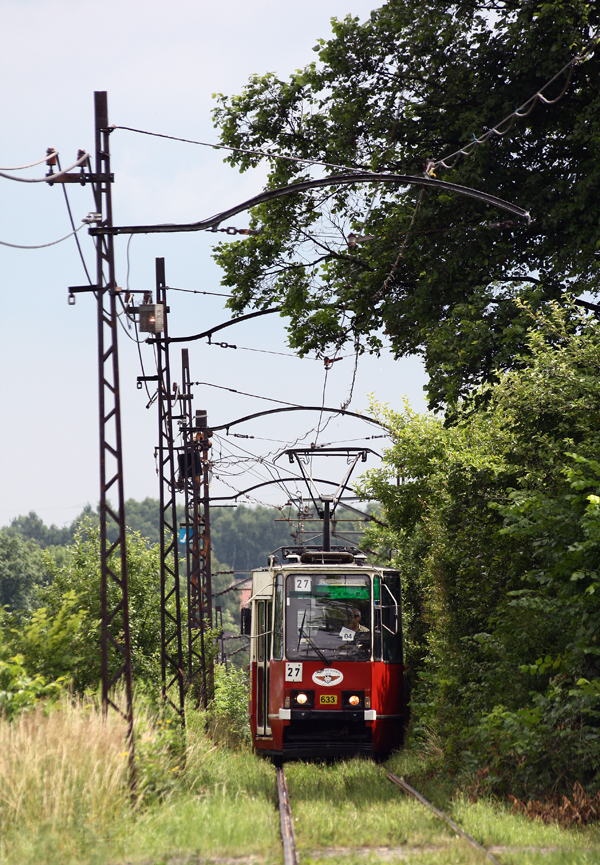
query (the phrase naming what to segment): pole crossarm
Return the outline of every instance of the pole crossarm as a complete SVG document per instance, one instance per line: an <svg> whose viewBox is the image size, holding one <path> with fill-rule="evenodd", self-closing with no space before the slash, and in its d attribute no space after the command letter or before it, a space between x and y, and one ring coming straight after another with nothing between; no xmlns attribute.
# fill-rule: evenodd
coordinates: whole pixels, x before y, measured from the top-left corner
<svg viewBox="0 0 600 865"><path fill-rule="evenodd" d="M359 172L351 174L332 175L328 177L294 183L288 186L266 191L246 201L206 219L191 223L182 223L128 226L115 226L89 229L89 234L110 233L114 235L160 233L173 233L203 231L215 229L225 220L268 201L322 187L370 183L377 184L390 184L402 186L414 186L437 189L469 197L489 205L508 212L531 223L531 217L528 211L516 205L484 192L460 185L429 177L365 172Z"/></svg>

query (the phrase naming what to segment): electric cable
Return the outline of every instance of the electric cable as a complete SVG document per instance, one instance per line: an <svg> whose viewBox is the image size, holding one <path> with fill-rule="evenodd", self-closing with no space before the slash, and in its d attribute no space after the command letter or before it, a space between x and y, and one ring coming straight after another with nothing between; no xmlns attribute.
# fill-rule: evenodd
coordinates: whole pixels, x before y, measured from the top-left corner
<svg viewBox="0 0 600 865"><path fill-rule="evenodd" d="M247 148L237 147L194 140L118 125L113 125L111 129L118 129L146 135L156 137L218 149L224 149L233 152L246 153L252 155L257 155L265 158L285 160L304 164L315 165L332 168L337 170L358 171L370 171L360 166L353 167L316 160L266 152L260 150Z"/></svg>
<svg viewBox="0 0 600 865"><path fill-rule="evenodd" d="M213 345L219 347L250 351L260 353L266 353L272 355L290 357L300 360L307 360L318 361L323 360L322 358L306 356L302 356L292 353L287 353L241 346L224 343L214 342L210 342L209 345Z"/></svg>
<svg viewBox="0 0 600 865"><path fill-rule="evenodd" d="M506 135L513 126L515 119L528 116L536 106L539 100L546 105L554 105L563 98L570 84L574 67L588 59L594 52L600 41L600 37L594 37L587 43L582 52L574 57L530 98L503 119L476 139L475 135L471 142L458 150L439 160L429 160L425 169L426 176L431 176L436 168L440 166L447 169L453 169L461 155L466 156L472 154L476 147L488 141L493 135L502 136ZM569 73L564 87L559 95L553 99L548 99L542 94L545 90L567 71ZM508 123L509 124L503 131L500 127ZM449 165L446 160L454 159L453 163Z"/></svg>
<svg viewBox="0 0 600 865"><path fill-rule="evenodd" d="M89 154L85 151L77 160L77 161L67 168L56 173L47 175L41 178L24 178L11 176L0 171L0 177L18 182L31 183L39 183L44 182L49 183L53 183L73 169L83 165L83 164L89 160Z"/></svg>
<svg viewBox="0 0 600 865"><path fill-rule="evenodd" d="M190 385L201 386L207 386L228 391L234 393L266 401L277 403L283 405L301 408L301 406L297 404L280 400L274 398L270 398L250 393L244 392L228 387L206 382L199 381L195 382L191 382Z"/></svg>
<svg viewBox="0 0 600 865"><path fill-rule="evenodd" d="M25 165L9 167L0 167L0 171L14 171L21 170L36 166L43 163L47 163L48 159L50 159L58 156L58 151L54 150L50 150L43 158L35 162L30 163Z"/></svg>
<svg viewBox="0 0 600 865"><path fill-rule="evenodd" d="M75 226L66 188L66 184L62 184L63 193L71 225L73 229L73 235L75 239L79 254L89 285L93 284L85 261ZM58 153L55 153L58 167L60 171L60 163ZM96 297L96 292L93 293Z"/></svg>
<svg viewBox="0 0 600 865"><path fill-rule="evenodd" d="M285 481L280 478L280 469L276 464L268 459L268 455L260 457L247 450L234 442L231 442L230 445L236 448L249 456L251 460L265 466L272 480L276 482L283 490L289 499L293 498L285 485ZM223 437L217 436L215 437L221 441L221 444L227 446ZM246 470L262 481L264 478L253 472ZM271 469L278 473L278 478L273 477ZM301 476L297 476L296 480L301 481L303 480Z"/></svg>
<svg viewBox="0 0 600 865"><path fill-rule="evenodd" d="M77 234L81 229L85 227L85 223L84 223L73 231L57 240L48 243L35 245L23 245L0 241L0 245L12 248L32 250L46 248L60 243Z"/></svg>
<svg viewBox="0 0 600 865"><path fill-rule="evenodd" d="M387 289L390 281L394 275L403 256L404 251L407 245L409 237L423 198L424 190L421 189L416 203L408 229L401 244L395 261L390 272L384 281L382 288L373 296L373 300L378 300L383 296Z"/></svg>
<svg viewBox="0 0 600 865"><path fill-rule="evenodd" d="M325 401L326 391L329 369L329 367L326 367L325 370L323 387L322 396L322 404L318 422L317 427L315 439L315 445L317 444L319 435L321 430L320 429L321 421L323 416L323 412L325 405ZM311 471L312 469L312 459L311 461Z"/></svg>
<svg viewBox="0 0 600 865"><path fill-rule="evenodd" d="M212 292L208 291L194 290L179 288L171 286L166 286L167 290L189 293L207 295L223 297L230 298L234 295Z"/></svg>

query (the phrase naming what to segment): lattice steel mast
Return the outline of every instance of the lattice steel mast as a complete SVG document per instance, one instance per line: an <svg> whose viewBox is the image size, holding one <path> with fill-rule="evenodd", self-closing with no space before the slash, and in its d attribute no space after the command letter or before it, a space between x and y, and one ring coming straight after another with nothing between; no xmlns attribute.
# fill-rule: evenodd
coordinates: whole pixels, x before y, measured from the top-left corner
<svg viewBox="0 0 600 865"><path fill-rule="evenodd" d="M102 703L104 713L111 706L125 717L127 723L128 751L132 785L135 786L132 685L123 471L117 328L117 289L115 274L111 189L110 152L107 92L95 92L95 175L94 192L96 211L102 217L96 232L99 389L100 476L100 503L99 507L100 529L102 646ZM120 709L111 697L111 691L122 679L125 691L125 710ZM109 521L116 527L117 537L111 545L107 537ZM110 491L117 500L116 506L111 506L108 497Z"/></svg>
<svg viewBox="0 0 600 865"><path fill-rule="evenodd" d="M183 453L180 462L180 476L185 492L185 525L187 549L188 599L188 673L190 686L206 708L212 692L212 663L207 659L208 639L207 628L212 628L212 606L209 484L211 432L208 428L206 411L193 412L188 349L182 349L182 400L186 417L182 429L184 441Z"/></svg>
<svg viewBox="0 0 600 865"><path fill-rule="evenodd" d="M159 432L158 461L159 466L161 593L161 677L162 697L176 710L183 720L185 695L184 676L178 543L178 524L176 502L176 474L173 430L172 399L168 335L168 315L164 258L156 258L156 305L162 308L163 332L156 335Z"/></svg>

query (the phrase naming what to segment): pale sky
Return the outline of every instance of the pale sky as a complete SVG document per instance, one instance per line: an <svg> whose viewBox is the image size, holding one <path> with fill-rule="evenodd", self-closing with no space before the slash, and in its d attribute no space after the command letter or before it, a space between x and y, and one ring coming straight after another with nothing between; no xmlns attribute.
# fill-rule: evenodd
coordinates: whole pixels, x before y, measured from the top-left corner
<svg viewBox="0 0 600 865"><path fill-rule="evenodd" d="M87 0L0 0L1 167L19 165L41 158L49 145L58 148L63 166L73 163L79 147L94 152L93 91L108 90L109 122L194 139L218 141L211 121L212 93L238 94L251 74L271 71L284 78L316 57L312 50L317 38L330 36L330 19L351 13L364 20L375 5L365 0L306 0L302 3L228 0L215 4L188 0L92 3ZM93 297L80 294L74 307L67 305L67 286L86 282L73 238L47 249L23 250L0 246L0 283L2 294L0 470L0 526L22 512L37 511L46 522L69 523L86 503L98 500L98 454L96 312ZM243 174L226 165L219 151L116 131L111 136L114 224L197 221L261 192L265 168ZM190 343L191 378L291 402L321 405L324 379L324 363L241 349L250 348L287 353L284 318L270 316L225 330L219 339L240 346L235 350ZM154 290L155 257L165 257L168 284L188 289L221 292L219 271L209 255L215 235L195 234L134 236L130 248L130 288ZM146 393L136 389L139 362L136 344L119 332L126 497L158 497L154 458L157 422L156 405L146 411ZM60 186L11 182L0 177L0 241L42 245L71 231ZM351 409L367 410L368 393L398 409L405 394L415 409L424 410L422 365L417 358L394 361L387 353L360 360ZM295 414L268 418L237 429L255 440L231 439L215 446L221 453L241 447L264 455L309 432L318 422L315 416ZM231 318L222 298L171 292L170 332L173 336L200 331ZM194 408L206 408L214 425L273 405L209 387L195 389ZM349 357L335 364L328 376L325 405L339 406L349 392L354 360ZM357 421L336 418L321 435L320 442L335 442L372 435L378 431ZM90 188L68 187L76 225L94 207ZM116 238L117 282L126 282L126 238ZM286 495L275 486L256 493L260 501L282 503ZM84 229L79 233L89 267L94 267L93 243ZM147 374L154 372L152 350L143 344L142 355ZM237 490L253 483L253 476L226 477ZM172 347L173 378L179 379L180 346ZM43 165L18 175L38 178L46 171ZM214 494L227 494L226 486L214 479ZM369 442L378 451L385 441ZM234 224L247 225L242 214Z"/></svg>

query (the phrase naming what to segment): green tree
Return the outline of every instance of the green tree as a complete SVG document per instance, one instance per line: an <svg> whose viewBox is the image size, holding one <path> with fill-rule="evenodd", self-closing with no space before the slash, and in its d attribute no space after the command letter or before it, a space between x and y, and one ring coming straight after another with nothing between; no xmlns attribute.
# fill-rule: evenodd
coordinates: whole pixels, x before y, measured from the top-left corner
<svg viewBox="0 0 600 865"><path fill-rule="evenodd" d="M10 534L17 534L34 541L43 549L52 546L66 546L73 540L76 522L82 517L78 517L69 527L59 527L54 524L47 526L43 521L34 511L30 511L28 515L20 515L12 520L7 530Z"/></svg>
<svg viewBox="0 0 600 865"><path fill-rule="evenodd" d="M218 244L215 257L224 270L224 284L234 289L230 307L236 312L278 304L290 319L290 343L301 353L313 350L326 354L350 340L359 351L376 351L387 341L398 356L419 352L426 360L431 406L449 405L484 381L492 381L526 349L527 321L515 298L527 299L537 309L570 291L575 279L580 292L598 292L600 97L596 83L600 76L600 51L586 52L598 23L598 6L581 0L534 2L485 0L423 4L414 0L388 0L362 24L352 17L332 22L333 37L316 45L318 60L283 81L273 74L255 75L239 96L219 96L214 118L224 144L330 163L324 173L339 173L339 166L422 176L424 162L449 156L521 106L579 52L586 58L559 77L543 95L557 104L541 104L465 157L436 168L437 177L490 193L529 209L534 219L530 227L463 196L380 185L328 188L275 200L254 209L250 224L260 232L241 241ZM307 178L309 169L305 164L271 158L268 189ZM258 164L260 156L234 151L227 160L242 171ZM369 240L349 243L350 232Z"/></svg>
<svg viewBox="0 0 600 865"><path fill-rule="evenodd" d="M63 676L78 691L97 687L101 679L100 629L101 617L99 531L93 526L84 522L77 531L69 558L62 566L47 557L51 578L50 583L37 589L35 596L36 606L32 612L5 617L3 625L3 642L12 654L21 656L29 674L39 674L50 680ZM158 546L149 547L139 534L129 531L127 541L127 556L132 665L134 678L138 684L145 684L153 691L160 683L160 571ZM117 590L113 583L108 586L109 604L117 604ZM113 657L109 676L116 672L117 661Z"/></svg>
<svg viewBox="0 0 600 865"><path fill-rule="evenodd" d="M428 414L383 412L395 438L381 469L369 472L363 489L381 500L389 527L371 527L369 542L403 571L408 674L412 685L412 728L415 736L432 726L445 738L449 761L464 768L490 768L490 783L528 794L576 780L594 786L600 776L600 664L597 637L600 627L600 465L596 459L600 444L600 322L556 305L548 315L528 313L531 322L521 368L502 374L497 384L487 387L487 408L458 414L458 422L451 426Z"/></svg>
<svg viewBox="0 0 600 865"><path fill-rule="evenodd" d="M26 607L29 603L32 589L49 579L48 563L44 559L42 552L36 543L32 541L28 541L6 529L0 529L0 606L7 605L13 609Z"/></svg>
<svg viewBox="0 0 600 865"><path fill-rule="evenodd" d="M216 509L211 512L211 537L215 551L221 561L227 562L233 569L241 571L266 565L270 554L279 546L291 543L290 526L287 522L274 522L283 515L278 509L259 506L250 508L242 505L234 509Z"/></svg>

